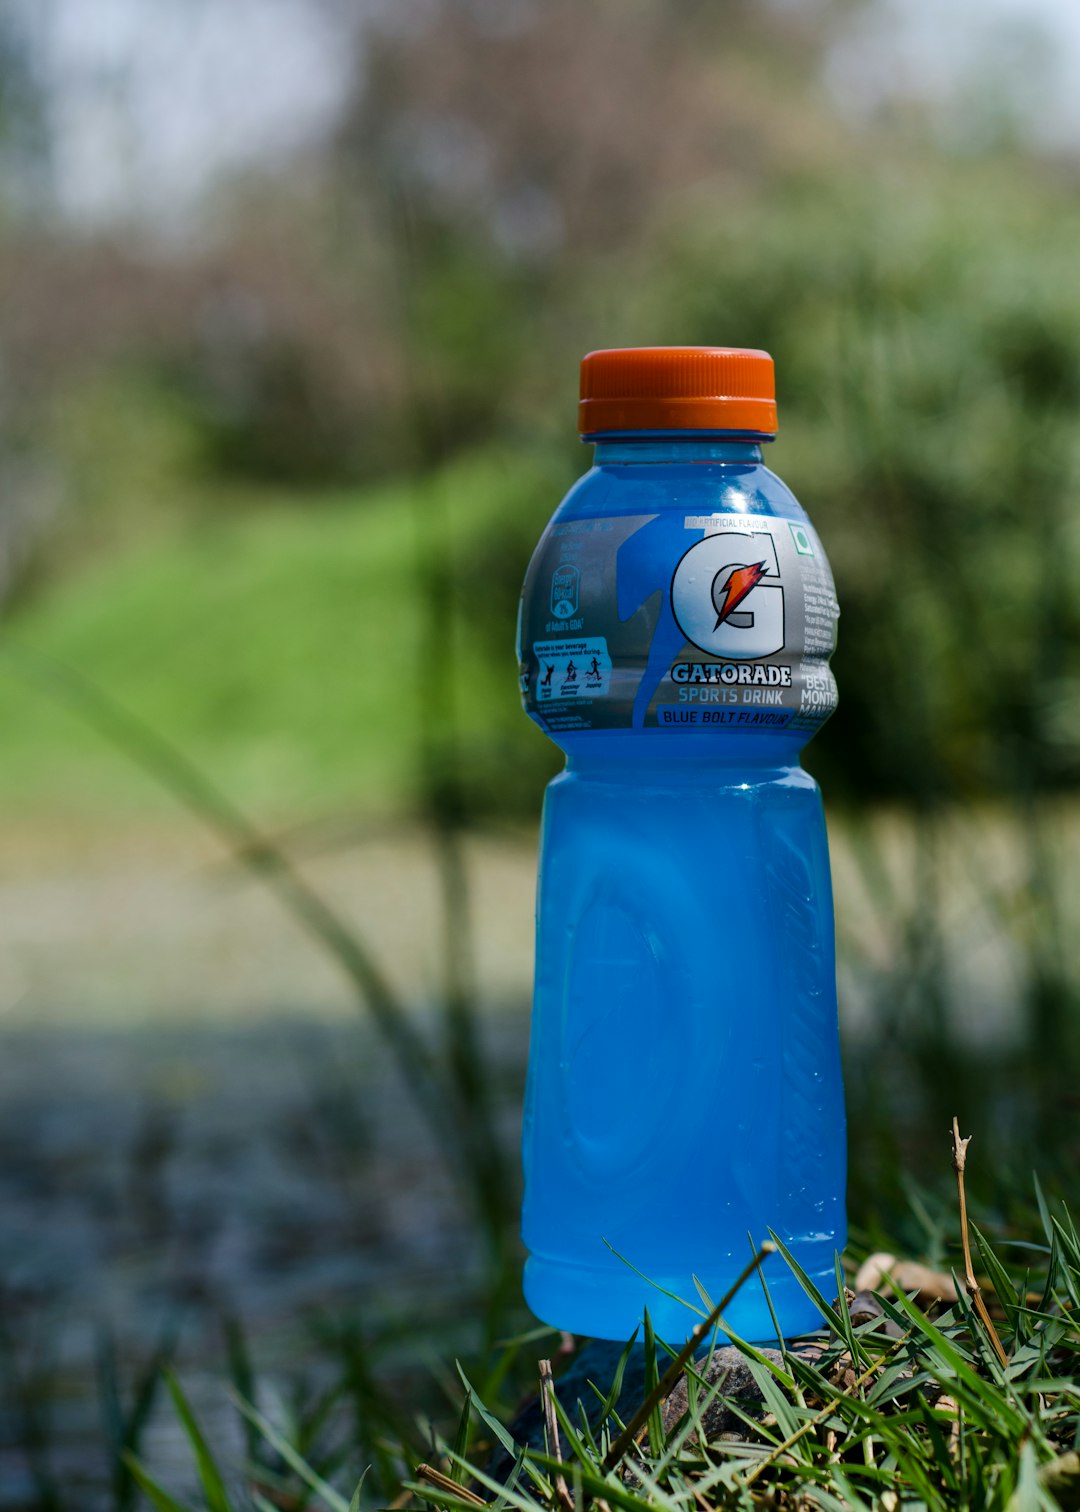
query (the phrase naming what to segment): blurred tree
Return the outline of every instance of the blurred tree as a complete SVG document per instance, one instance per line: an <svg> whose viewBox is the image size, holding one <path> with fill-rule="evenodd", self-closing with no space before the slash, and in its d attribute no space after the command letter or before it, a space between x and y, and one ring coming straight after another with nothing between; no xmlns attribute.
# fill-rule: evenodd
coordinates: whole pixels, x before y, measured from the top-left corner
<svg viewBox="0 0 1080 1512"><path fill-rule="evenodd" d="M750 186L791 147L791 115L760 108L766 81L789 71L794 95L806 99L805 49L824 44L820 29L736 0L711 7L648 0L631 8L605 3L582 7L569 0L496 6L461 0L440 0L432 6L402 5L365 33L356 94L338 138L335 165L345 215L339 231L358 245L373 245L399 328L397 342L414 428L419 460L430 464L528 415L522 400L552 400L573 357L610 321L609 343L634 322L639 297L628 274L628 255L650 237L679 196L706 181L715 191ZM624 295L618 311L596 303L597 281L609 282Z"/></svg>
<svg viewBox="0 0 1080 1512"><path fill-rule="evenodd" d="M0 610L12 600L39 564L58 507L55 479L32 444L32 408L17 373L15 354L0 327ZM18 207L33 196L47 170L48 157L43 123L44 103L26 36L7 11L0 15L0 236L7 236Z"/></svg>
<svg viewBox="0 0 1080 1512"><path fill-rule="evenodd" d="M784 469L831 545L843 607L837 668L842 707L811 759L832 764L833 791L893 792L916 798L1013 787L1019 777L1037 786L1075 779L1080 765L1076 736L1062 740L1061 710L1076 696L1080 629L1073 520L1080 483L1073 432L1080 391L1080 302L1066 273L1074 230L1056 215L1054 195L1018 184L1008 212L987 197L981 169L957 178L929 170L900 197L877 185L833 177L789 183L784 199L764 199L737 216L672 228L657 301L682 339L722 325L735 344L758 340L777 356Z"/></svg>
<svg viewBox="0 0 1080 1512"><path fill-rule="evenodd" d="M47 132L45 128L46 103L29 36L10 11L6 10L0 16L0 164L3 170L4 188L0 211L5 217L11 213L13 195L31 196L47 176L49 159Z"/></svg>

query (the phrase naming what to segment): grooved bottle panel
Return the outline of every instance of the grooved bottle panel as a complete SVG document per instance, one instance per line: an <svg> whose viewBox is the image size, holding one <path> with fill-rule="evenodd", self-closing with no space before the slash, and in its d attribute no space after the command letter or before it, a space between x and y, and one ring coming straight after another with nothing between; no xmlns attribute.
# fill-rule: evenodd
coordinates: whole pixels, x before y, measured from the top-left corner
<svg viewBox="0 0 1080 1512"><path fill-rule="evenodd" d="M562 993L560 1026L564 1061L561 1080L563 1134L583 1184L627 1183L656 1157L669 1100L657 1095L644 1104L628 1095L637 1082L642 1045L654 1044L658 1052L657 1073L671 1077L678 1067L663 1063L671 1058L671 1033L681 1026L664 1024L665 950L644 911L644 900L627 893L615 877L600 878L577 924L569 926L568 966Z"/></svg>
<svg viewBox="0 0 1080 1512"><path fill-rule="evenodd" d="M766 859L770 902L776 936L783 946L778 954L780 1050L783 1106L782 1185L785 1219L792 1236L832 1235L846 1171L844 1123L834 1114L843 1101L835 1002L832 910L824 902L832 897L824 828L818 814L805 804L767 809L762 816L761 846Z"/></svg>
<svg viewBox="0 0 1080 1512"><path fill-rule="evenodd" d="M831 1269L833 1244L842 1243L842 1148L822 1148L822 1117L842 1131L834 995L830 989L832 931L828 890L812 890L814 869L824 863L824 834L818 794L808 779L774 783L748 771L743 782L650 785L647 791L567 775L550 787L546 806L537 947L537 983L525 1148L526 1188L523 1234L547 1286L566 1281L562 1317L581 1293L581 1272L607 1278L612 1337L630 1332L645 1305L655 1315L659 1296L631 1268L693 1300L695 1275L720 1296L745 1262L748 1232L760 1241L771 1227L800 1247L811 1270ZM765 1314L751 1316L757 1338L769 1335ZM677 1333L694 1323L689 1312L671 1322ZM590 1332L599 1333L594 1302Z"/></svg>

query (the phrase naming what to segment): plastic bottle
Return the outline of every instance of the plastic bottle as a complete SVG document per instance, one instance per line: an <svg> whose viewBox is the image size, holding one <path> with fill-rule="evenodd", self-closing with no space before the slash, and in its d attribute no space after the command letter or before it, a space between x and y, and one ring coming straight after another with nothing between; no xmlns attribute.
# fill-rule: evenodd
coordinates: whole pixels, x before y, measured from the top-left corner
<svg viewBox="0 0 1080 1512"><path fill-rule="evenodd" d="M524 1128L525 1297L539 1319L579 1334L626 1340L648 1312L660 1337L683 1339L706 1311L698 1285L716 1303L772 1230L828 1298L836 1295L834 1252L844 1246L845 1125L838 1039L830 872L820 790L800 764L800 750L836 706L836 686L828 666L838 614L830 568L809 519L786 486L763 465L761 448L777 431L772 359L762 351L719 348L647 348L592 352L582 361L579 432L596 446L594 465L561 503L533 555L523 591L517 642L525 709L567 756L544 801L539 872L535 988ZM744 1339L765 1341L819 1326L819 1315L783 1258L773 1254L725 1313L726 1324Z"/></svg>

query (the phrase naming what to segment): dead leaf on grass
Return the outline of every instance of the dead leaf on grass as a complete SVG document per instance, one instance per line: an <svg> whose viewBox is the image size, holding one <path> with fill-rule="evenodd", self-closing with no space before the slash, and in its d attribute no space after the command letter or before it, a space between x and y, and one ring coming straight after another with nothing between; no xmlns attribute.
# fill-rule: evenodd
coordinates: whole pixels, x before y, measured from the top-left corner
<svg viewBox="0 0 1080 1512"><path fill-rule="evenodd" d="M857 1272L854 1282L854 1291L858 1293L899 1289L906 1293L917 1293L917 1303L923 1307L933 1302L955 1302L957 1298L956 1284L951 1276L913 1261L882 1252L870 1255Z"/></svg>

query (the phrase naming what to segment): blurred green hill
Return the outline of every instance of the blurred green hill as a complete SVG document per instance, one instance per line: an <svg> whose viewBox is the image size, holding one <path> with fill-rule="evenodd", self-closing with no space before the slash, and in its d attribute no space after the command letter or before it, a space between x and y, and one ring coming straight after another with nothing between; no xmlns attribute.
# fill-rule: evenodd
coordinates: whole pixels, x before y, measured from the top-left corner
<svg viewBox="0 0 1080 1512"><path fill-rule="evenodd" d="M282 820L290 813L348 807L373 817L407 813L418 801L421 710L429 694L423 596L417 585L415 536L437 512L441 546L454 566L455 654L448 670L466 731L466 757L476 747L475 788L524 756L538 770L546 742L530 738L517 704L512 615L500 641L465 602L470 562L481 572L491 540L500 540L507 494L521 488L511 459L493 454L456 463L434 478L335 493L201 497L206 514L195 528L183 522L124 553L99 560L27 604L10 625L7 673L0 683L0 722L5 730L0 771L5 798L19 805L128 810L147 797L121 760L52 686L45 666L73 668L175 744L248 805ZM531 521L542 529L534 493Z"/></svg>

